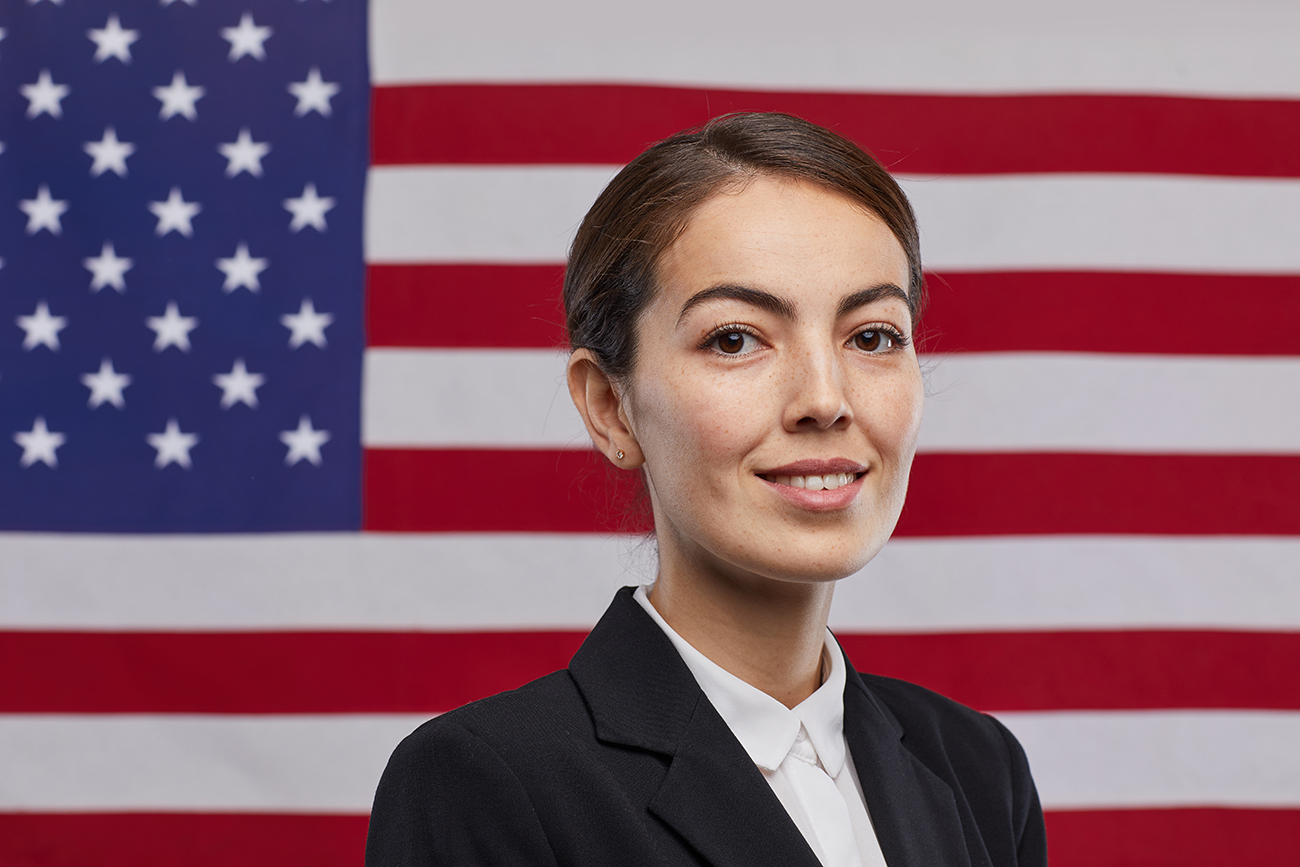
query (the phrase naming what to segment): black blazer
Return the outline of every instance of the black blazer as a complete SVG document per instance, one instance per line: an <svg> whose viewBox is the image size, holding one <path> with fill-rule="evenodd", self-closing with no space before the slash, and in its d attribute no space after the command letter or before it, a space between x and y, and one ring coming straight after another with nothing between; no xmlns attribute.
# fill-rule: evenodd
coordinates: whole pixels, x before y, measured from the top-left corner
<svg viewBox="0 0 1300 867"><path fill-rule="evenodd" d="M671 643L624 587L567 668L517 689L460 708L426 723L398 745L380 781L371 818L366 854L367 867L415 867L419 865L681 865L818 867L818 860L752 761L701 690ZM1047 862L1041 809L1024 754L1010 733L995 720L912 684L855 672L850 664L845 692L845 733L881 848L890 867L1039 867Z"/></svg>

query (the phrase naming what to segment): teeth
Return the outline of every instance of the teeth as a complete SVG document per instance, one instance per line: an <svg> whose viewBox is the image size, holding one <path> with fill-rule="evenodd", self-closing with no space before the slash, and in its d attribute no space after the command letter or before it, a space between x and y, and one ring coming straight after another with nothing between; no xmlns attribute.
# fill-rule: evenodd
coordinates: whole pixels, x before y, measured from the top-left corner
<svg viewBox="0 0 1300 867"><path fill-rule="evenodd" d="M855 480L856 475L849 473L841 473L818 476L777 476L768 478L778 484L815 491L824 490L834 490Z"/></svg>

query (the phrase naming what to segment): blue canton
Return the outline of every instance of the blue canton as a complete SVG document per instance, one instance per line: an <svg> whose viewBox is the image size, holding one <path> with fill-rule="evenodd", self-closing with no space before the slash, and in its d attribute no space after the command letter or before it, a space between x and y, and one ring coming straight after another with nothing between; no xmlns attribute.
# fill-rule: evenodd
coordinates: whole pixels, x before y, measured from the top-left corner
<svg viewBox="0 0 1300 867"><path fill-rule="evenodd" d="M362 224L369 109L365 4L351 0L252 0L238 5L210 0L14 2L0 12L0 455L0 530L214 532L358 529L361 521L361 365L364 346Z"/></svg>

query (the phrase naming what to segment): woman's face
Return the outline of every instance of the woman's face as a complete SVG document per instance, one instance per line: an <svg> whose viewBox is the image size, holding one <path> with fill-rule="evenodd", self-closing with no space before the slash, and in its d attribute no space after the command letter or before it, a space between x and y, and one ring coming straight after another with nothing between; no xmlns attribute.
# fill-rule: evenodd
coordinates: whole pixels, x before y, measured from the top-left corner
<svg viewBox="0 0 1300 867"><path fill-rule="evenodd" d="M880 219L844 197L810 184L761 176L748 185L706 200L659 263L659 291L638 323L639 355L622 404L626 421L645 459L662 568L709 571L736 579L760 578L801 582L833 580L855 572L874 556L891 534L902 507L922 410L923 392L906 295L908 263L901 245Z"/></svg>

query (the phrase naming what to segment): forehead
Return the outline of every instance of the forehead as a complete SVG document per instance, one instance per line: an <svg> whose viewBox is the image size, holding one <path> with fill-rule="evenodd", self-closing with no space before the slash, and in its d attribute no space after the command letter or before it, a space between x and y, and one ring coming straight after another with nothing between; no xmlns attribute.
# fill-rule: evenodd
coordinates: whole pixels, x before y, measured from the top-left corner
<svg viewBox="0 0 1300 867"><path fill-rule="evenodd" d="M805 181L761 176L742 186L726 189L703 202L691 216L681 233L661 257L657 271L662 292L670 296L721 283L733 283L776 292L797 292L817 289L834 295L885 282L907 287L908 263L903 248L883 220L847 196Z"/></svg>

